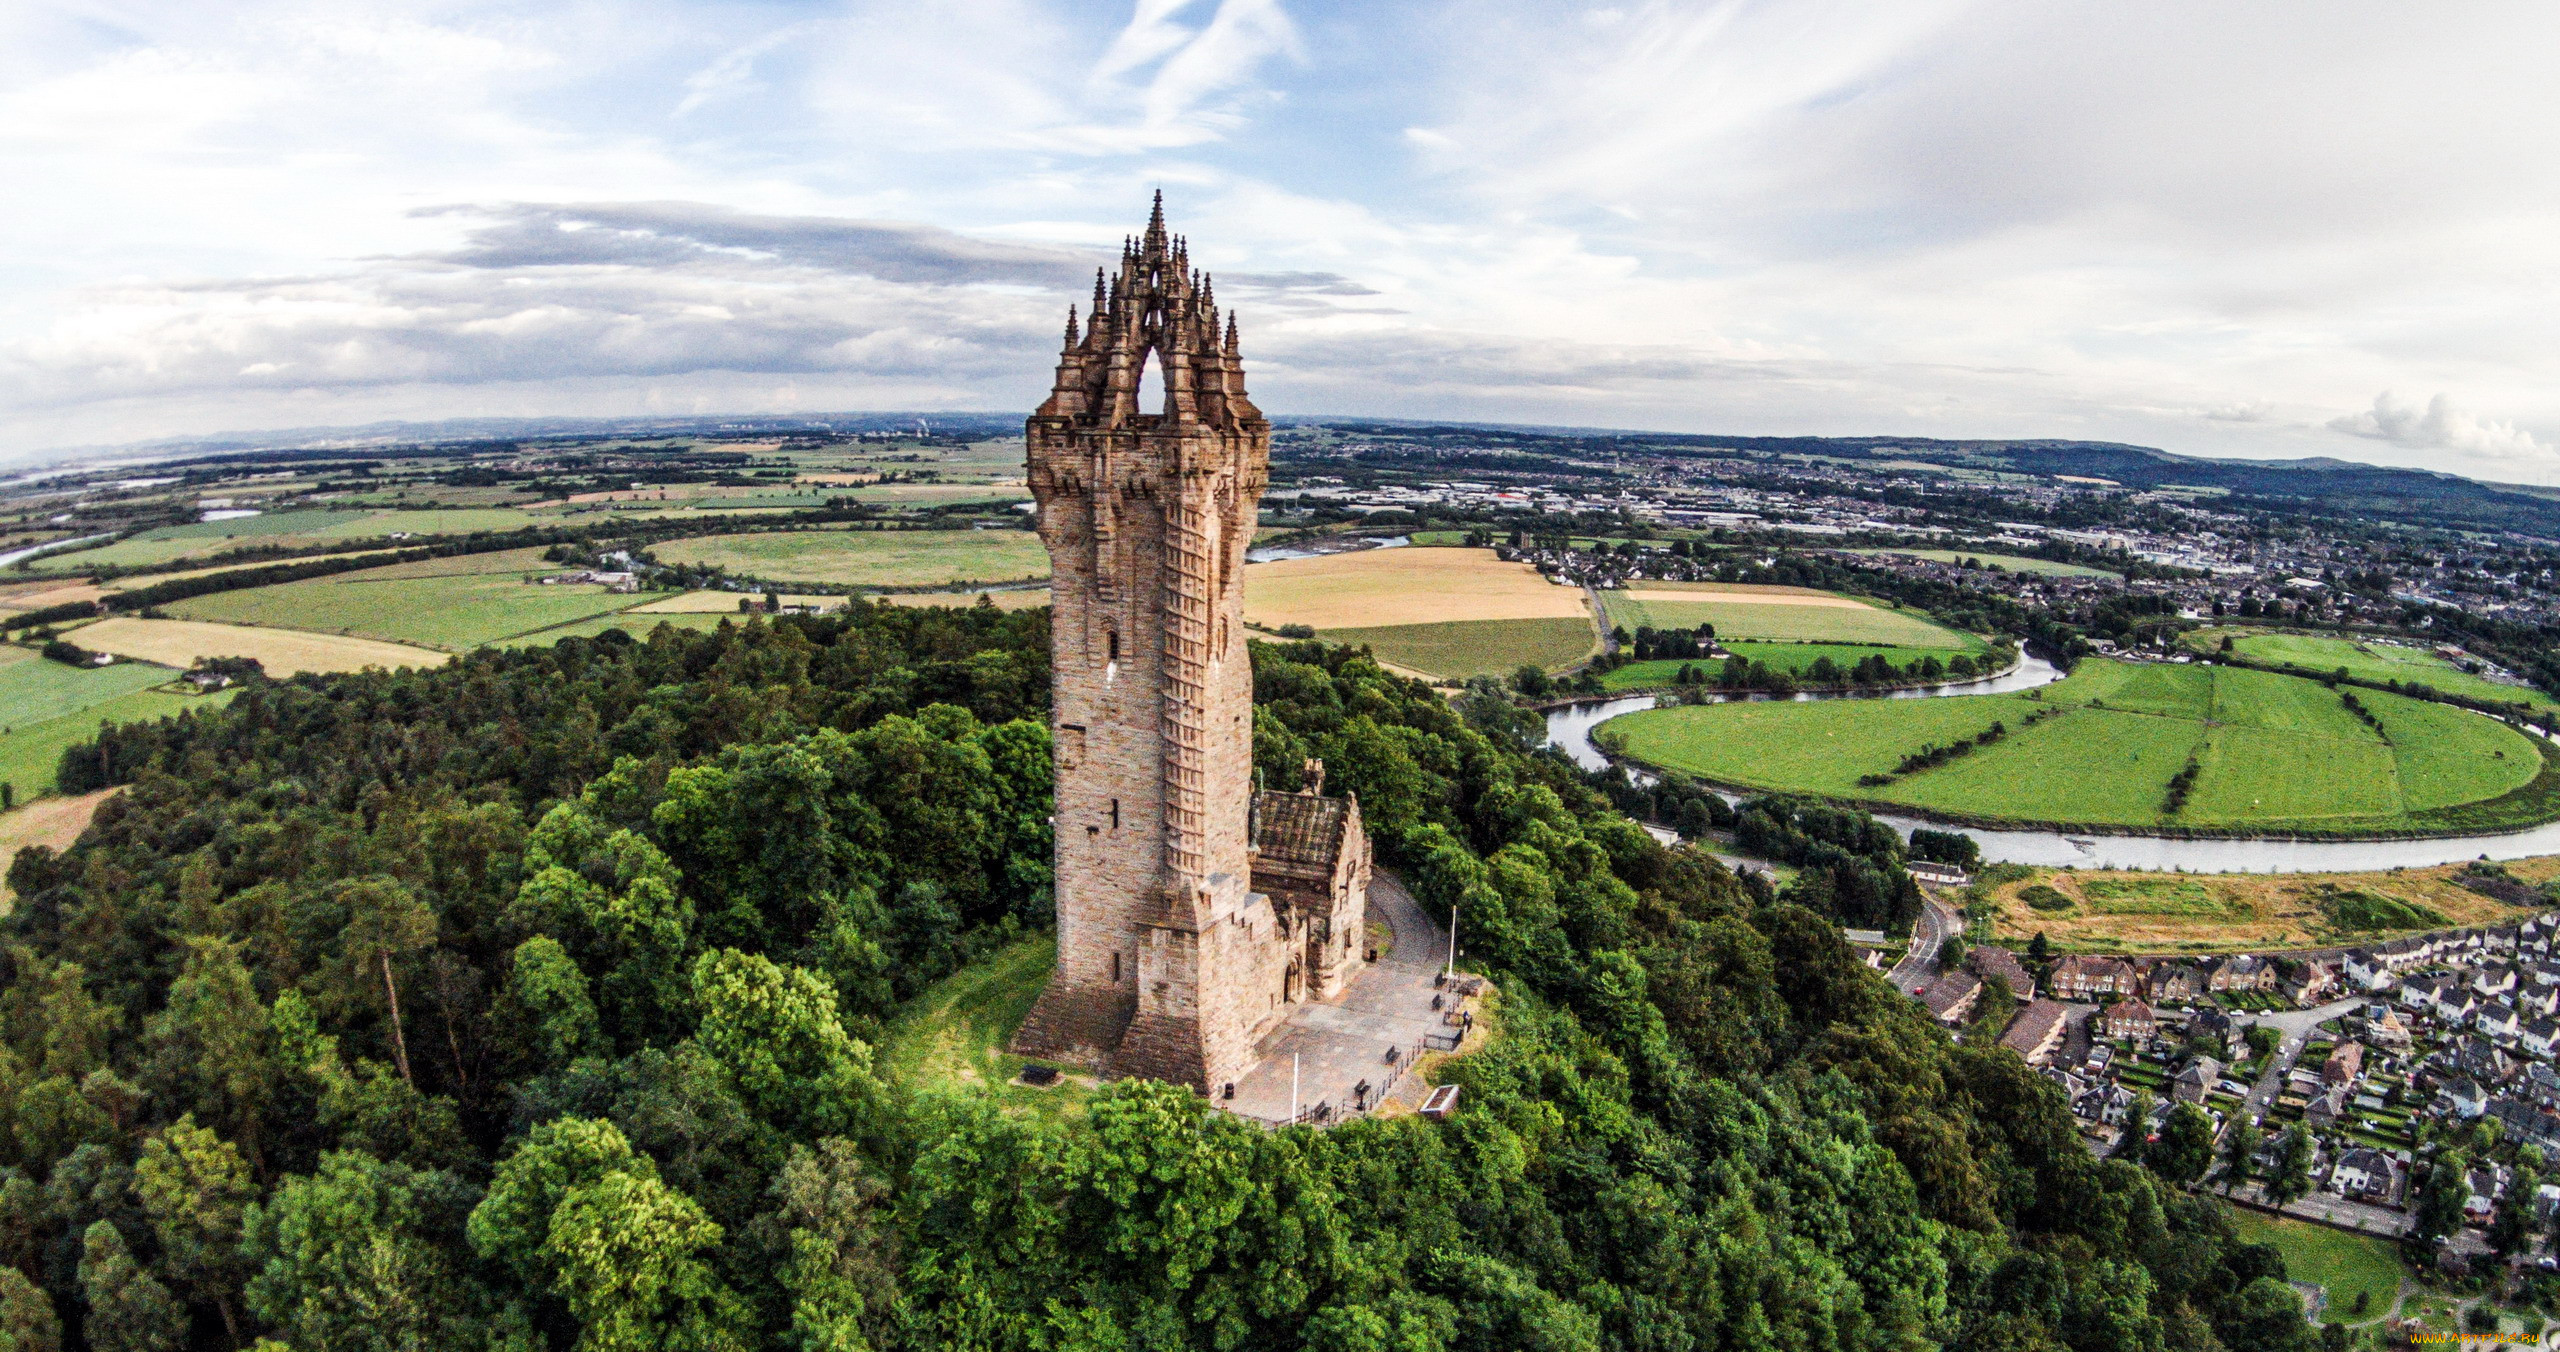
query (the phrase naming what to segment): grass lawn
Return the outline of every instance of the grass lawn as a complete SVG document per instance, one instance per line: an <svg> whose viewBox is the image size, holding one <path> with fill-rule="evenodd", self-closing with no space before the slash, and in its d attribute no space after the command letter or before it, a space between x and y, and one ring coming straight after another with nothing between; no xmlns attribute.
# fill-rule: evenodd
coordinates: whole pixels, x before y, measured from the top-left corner
<svg viewBox="0 0 2560 1352"><path fill-rule="evenodd" d="M1369 648L1381 662L1435 677L1461 679L1480 674L1507 675L1525 664L1552 670L1580 662L1597 649L1597 637L1587 619L1573 618L1456 621L1430 624L1320 630L1318 636L1329 642Z"/></svg>
<svg viewBox="0 0 2560 1352"><path fill-rule="evenodd" d="M1625 628L1693 629L1701 623L1713 624L1720 639L1828 642L1962 650L1978 647L1970 637L1937 624L1916 612L1892 609L1849 597L1801 588L1731 584L1640 581L1624 590L1602 594L1611 623Z"/></svg>
<svg viewBox="0 0 2560 1352"><path fill-rule="evenodd" d="M201 696L153 690L139 690L111 697L79 711L42 721L15 725L0 735L0 781L13 785L20 803L55 792L56 774L63 751L71 745L93 739L101 721L120 723L150 721L186 710L220 707L238 692L232 689ZM120 663L155 673L164 681L173 674L163 669Z"/></svg>
<svg viewBox="0 0 2560 1352"><path fill-rule="evenodd" d="M653 553L662 562L721 567L736 575L778 581L903 587L972 581L989 582L1048 576L1050 562L1038 536L1028 531L879 531L809 530L698 537L654 546Z"/></svg>
<svg viewBox="0 0 2560 1352"><path fill-rule="evenodd" d="M1028 1061L1003 1050L1037 998L1055 963L1055 939L1042 935L1015 943L939 982L903 1007L889 1022L876 1059L884 1079L907 1090L989 1094L1009 1112L1070 1118L1081 1115L1089 1089L1072 1077L1046 1089L1011 1083Z"/></svg>
<svg viewBox="0 0 2560 1352"><path fill-rule="evenodd" d="M1905 556L1952 564L1961 559L1971 559L1987 566L2013 572L2070 577L2120 577L2115 571L2028 557L1967 550L1948 550L1905 548L1878 548L1840 551L1849 554Z"/></svg>
<svg viewBox="0 0 2560 1352"><path fill-rule="evenodd" d="M2032 692L1930 699L1706 705L1636 712L1605 725L1612 742L1639 759L1729 785L1874 801L1979 820L2101 826L2362 831L2466 828L2511 816L2513 826L2548 818L2560 804L2543 791L2544 754L2529 737L2486 717L2374 690L2358 694L2383 731L2360 722L2327 688L2303 679L2204 665L2142 665L2090 659L2063 682ZM1998 722L2007 736L1967 754L1879 785L1861 785L1862 776L1891 773L1911 753L1977 735ZM2169 783L2192 759L2200 768L2182 812L2163 812ZM2039 709L2058 712L2028 724Z"/></svg>
<svg viewBox="0 0 2560 1352"><path fill-rule="evenodd" d="M2394 1245L2378 1238L2350 1233L2308 1222L2281 1218L2233 1206L2227 1210L2243 1241L2273 1245L2283 1254L2290 1278L2323 1286L2328 1295L2329 1322L2365 1323L2380 1319L2390 1307L2405 1273ZM2360 1292L2369 1302L2363 1315L2354 1313L2354 1303Z"/></svg>
<svg viewBox="0 0 2560 1352"><path fill-rule="evenodd" d="M2502 684L2471 674L2429 650L2400 643L2224 627L2195 630L2185 640L2200 651L2217 651L2224 636L2232 637L2236 654L2257 662L2293 664L2323 674L2343 668L2359 679L2422 685L2448 695L2496 703L2527 703L2538 709L2560 709L2560 700L2536 689Z"/></svg>

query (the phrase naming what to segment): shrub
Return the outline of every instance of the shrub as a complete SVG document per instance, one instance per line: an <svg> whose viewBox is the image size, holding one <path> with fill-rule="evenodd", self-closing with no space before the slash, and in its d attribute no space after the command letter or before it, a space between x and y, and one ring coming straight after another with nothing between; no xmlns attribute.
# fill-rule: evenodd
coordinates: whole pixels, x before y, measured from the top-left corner
<svg viewBox="0 0 2560 1352"><path fill-rule="evenodd" d="M2035 884L2022 890L2020 896L2030 908L2038 911L2055 912L2071 909L2075 904L2071 898L2048 884Z"/></svg>

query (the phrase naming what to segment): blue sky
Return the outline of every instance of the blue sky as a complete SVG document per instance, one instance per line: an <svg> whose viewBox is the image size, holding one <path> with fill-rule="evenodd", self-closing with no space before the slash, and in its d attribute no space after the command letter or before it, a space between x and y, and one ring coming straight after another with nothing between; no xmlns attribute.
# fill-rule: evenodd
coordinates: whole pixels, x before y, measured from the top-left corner
<svg viewBox="0 0 2560 1352"><path fill-rule="evenodd" d="M2022 6L1945 0L1584 5L1152 0L1129 3L390 3L385 0L27 1L0 9L0 160L14 208L0 215L0 456L223 430L510 414L1024 408L1043 391L1064 311L1158 188L1243 322L1256 397L1274 412L1472 418L1730 432L2113 438L2200 454L2327 455L2559 483L2560 89L2543 71L2560 10L2528 4Z"/></svg>

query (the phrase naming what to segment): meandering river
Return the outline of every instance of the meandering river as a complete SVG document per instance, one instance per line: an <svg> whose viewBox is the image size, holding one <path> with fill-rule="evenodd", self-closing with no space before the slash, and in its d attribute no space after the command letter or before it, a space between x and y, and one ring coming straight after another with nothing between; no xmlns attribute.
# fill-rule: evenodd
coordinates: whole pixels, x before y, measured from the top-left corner
<svg viewBox="0 0 2560 1352"><path fill-rule="evenodd" d="M2047 866L2065 865L2207 872L2297 872L2360 871L2429 866L2475 858L2506 859L2560 853L2560 821L2512 834L2369 841L2201 839L1954 827L1911 816L1877 813L1878 819L1907 834L1916 827L1959 831L1979 842L1985 860ZM1645 695L1585 702L1552 710L1547 716L1547 740L1587 769L1605 769L1610 761L1590 737L1598 725L1618 715L1654 707L1655 696ZM2010 671L1989 680L1878 693L1797 693L1795 700L1859 698L1932 698L2008 692L2051 683L2062 674L2050 664L2029 655ZM1717 703L1739 698L1767 699L1771 696L1724 696Z"/></svg>

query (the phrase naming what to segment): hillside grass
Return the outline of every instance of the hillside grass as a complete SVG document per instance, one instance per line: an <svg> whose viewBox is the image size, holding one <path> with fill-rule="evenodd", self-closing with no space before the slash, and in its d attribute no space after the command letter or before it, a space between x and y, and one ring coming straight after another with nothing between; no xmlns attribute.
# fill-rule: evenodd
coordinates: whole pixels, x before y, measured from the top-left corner
<svg viewBox="0 0 2560 1352"><path fill-rule="evenodd" d="M1091 1087L1087 1080L1070 1077L1043 1089L1013 1082L1030 1060L1004 1050L1037 998L1055 964L1055 938L1040 935L1014 943L940 981L904 1006L886 1025L876 1059L884 1079L909 1091L973 1094L992 1097L1006 1112L1062 1118L1081 1117Z"/></svg>
<svg viewBox="0 0 2560 1352"><path fill-rule="evenodd" d="M99 668L75 667L43 658L27 647L0 647L0 728L14 728L73 714L116 698L173 680L176 673L164 668L127 662Z"/></svg>
<svg viewBox="0 0 2560 1352"><path fill-rule="evenodd" d="M2379 691L2357 693L2383 727L2379 734L2347 711L2337 692L2300 678L2205 665L2139 665L2091 659L2061 683L2032 692L1923 700L1724 704L1637 712L1609 722L1604 735L1637 759L1741 788L1786 790L1877 803L1970 820L2079 826L2360 833L2523 825L2560 815L2559 777L2533 739L2484 716ZM1961 757L1875 785L1860 784L1926 746L1974 737L1998 721L2008 735ZM2200 771L2182 812L2163 812L2169 782L2193 758Z"/></svg>
<svg viewBox="0 0 2560 1352"><path fill-rule="evenodd" d="M776 581L893 587L915 587L971 581L990 582L1048 576L1050 561L1036 534L1014 530L960 531L886 531L808 530L707 536L659 544L651 551L661 562L723 568L736 575Z"/></svg>
<svg viewBox="0 0 2560 1352"><path fill-rule="evenodd" d="M1816 661L1826 656L1843 669L1851 668L1870 655L1879 656L1899 668L1906 668L1931 655L1943 660L1955 654L1940 648L1917 649L1887 645L1737 641L1722 644L1728 651L1802 679ZM1711 679L1722 668L1723 658L1692 658L1688 659L1657 659L1630 663L1602 674L1603 689L1614 691L1656 688L1673 685L1681 666L1695 666Z"/></svg>
<svg viewBox="0 0 2560 1352"><path fill-rule="evenodd" d="M2379 942L2399 935L2510 920L2529 912L2460 885L2461 864L2420 869L2314 874L2191 874L2056 868L2022 868L1985 888L1990 940L2024 944L2040 933L2059 951L2119 953L2194 953L2262 950ZM2507 866L2519 878L2535 883L2560 874L2560 858L2515 861Z"/></svg>
<svg viewBox="0 0 2560 1352"><path fill-rule="evenodd" d="M175 602L164 609L181 619L306 630L460 651L626 609L648 598L586 585L534 585L515 572L422 576L415 571L446 560L370 569L272 586L214 594Z"/></svg>

